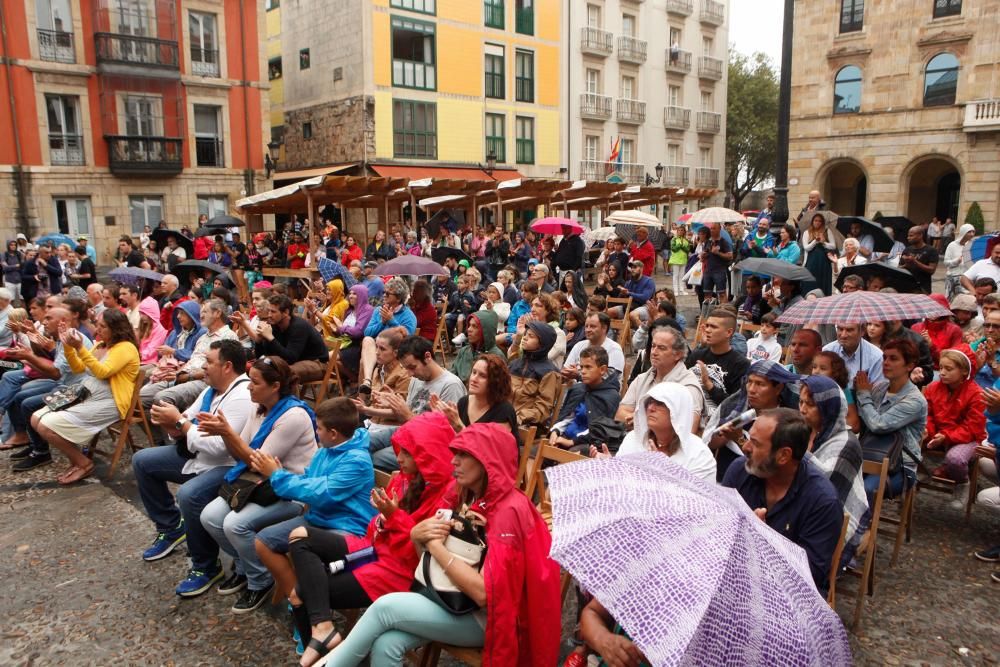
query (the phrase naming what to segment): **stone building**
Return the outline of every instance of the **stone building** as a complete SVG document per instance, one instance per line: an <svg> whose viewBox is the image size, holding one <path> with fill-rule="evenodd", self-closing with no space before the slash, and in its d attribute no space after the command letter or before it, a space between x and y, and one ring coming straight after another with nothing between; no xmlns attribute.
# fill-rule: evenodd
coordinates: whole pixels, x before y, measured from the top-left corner
<svg viewBox="0 0 1000 667"><path fill-rule="evenodd" d="M1000 0L868 0L838 0L834 2L795 2L789 166L789 207L795 214L813 188L820 191L832 210L842 214L904 215L921 224L935 216L963 221L973 201L982 207L988 229L997 227L1000 190L1000 43L997 30Z"/></svg>
<svg viewBox="0 0 1000 667"><path fill-rule="evenodd" d="M0 238L11 238L20 231L32 237L52 232L87 236L99 254L99 263L106 263L121 234L136 235L164 220L175 229L185 224L194 227L200 212L211 216L226 212L242 194L268 188L262 164L269 135L266 120L266 97L262 96L264 68L259 37L264 31L264 0L235 3L216 0L5 0L0 17L5 36L0 71L0 154Z"/></svg>

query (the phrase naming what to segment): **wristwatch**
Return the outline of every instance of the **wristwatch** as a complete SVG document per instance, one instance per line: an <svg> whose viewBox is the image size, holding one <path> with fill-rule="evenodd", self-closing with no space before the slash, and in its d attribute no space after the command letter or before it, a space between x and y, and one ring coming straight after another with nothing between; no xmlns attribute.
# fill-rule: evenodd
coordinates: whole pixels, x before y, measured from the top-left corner
<svg viewBox="0 0 1000 667"><path fill-rule="evenodd" d="M184 426L190 421L186 418L182 417L174 423L174 427L176 430L184 432L183 431Z"/></svg>

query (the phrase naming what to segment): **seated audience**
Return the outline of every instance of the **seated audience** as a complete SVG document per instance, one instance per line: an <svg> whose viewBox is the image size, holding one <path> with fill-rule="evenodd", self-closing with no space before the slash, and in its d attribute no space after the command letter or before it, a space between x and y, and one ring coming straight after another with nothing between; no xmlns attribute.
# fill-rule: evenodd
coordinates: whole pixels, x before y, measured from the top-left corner
<svg viewBox="0 0 1000 667"><path fill-rule="evenodd" d="M707 409L702 413L704 422L711 415L727 396L733 396L742 386L750 363L746 356L733 349L730 341L736 329L737 321L730 311L720 308L714 308L701 326L702 335L701 340L702 346L693 350L688 354L685 365L697 374L702 385Z"/></svg>
<svg viewBox="0 0 1000 667"><path fill-rule="evenodd" d="M498 282L492 282L486 289L482 295L484 297L479 308L480 312L487 310L492 311L497 319L497 325L495 329L498 333L506 327L506 323L511 311L511 307L503 298L503 285Z"/></svg>
<svg viewBox="0 0 1000 667"><path fill-rule="evenodd" d="M836 325L837 340L824 345L823 350L833 352L843 359L848 373L848 385L853 384L855 376L860 370L866 372L871 382L876 382L882 379L882 351L877 348L862 337L862 326L857 323L845 323Z"/></svg>
<svg viewBox="0 0 1000 667"><path fill-rule="evenodd" d="M415 333L433 342L437 334L438 320L438 311L430 297L430 288L428 283L422 279L416 281L413 285L409 306L415 316Z"/></svg>
<svg viewBox="0 0 1000 667"><path fill-rule="evenodd" d="M332 322L329 331L323 330L327 336L334 337L340 342L339 355L338 359L341 366L350 378L357 378L361 361L365 329L374 313L374 308L369 304L367 288L363 285L357 284L350 288L348 296L348 308L343 318Z"/></svg>
<svg viewBox="0 0 1000 667"><path fill-rule="evenodd" d="M611 322L609 317L603 313L596 313L588 316L585 321L585 334L588 344L577 346L568 353L562 371L563 378L567 380L576 380L580 372L580 356L587 347L601 347L607 352L609 368L617 371L619 382L624 371L625 357L621 346L609 337Z"/></svg>
<svg viewBox="0 0 1000 667"><path fill-rule="evenodd" d="M745 293L733 303L737 310L737 316L739 320L747 320L755 324L760 324L762 316L771 311L770 307L763 296L763 286L762 279L756 275L748 275L745 282Z"/></svg>
<svg viewBox="0 0 1000 667"><path fill-rule="evenodd" d="M376 357L372 376L366 379L367 383L359 385L358 395L353 399L360 416L368 418L370 438L374 436L375 432L385 427L397 427L401 424L397 415L384 413L378 410L371 412L367 401L385 391L390 391L405 400L412 377L400 363L397 356L398 348L405 337L403 328L395 328L382 331L375 339Z"/></svg>
<svg viewBox="0 0 1000 667"><path fill-rule="evenodd" d="M969 463L975 456L975 450L987 437L983 391L972 378L971 362L966 353L960 349L946 349L940 353L940 379L931 383L924 391L927 407L926 434L922 443L928 450L945 452L944 463L933 471L934 476L946 478L964 485L969 481Z"/></svg>
<svg viewBox="0 0 1000 667"><path fill-rule="evenodd" d="M517 325L517 330L508 351L508 358L510 359L520 354L520 345L528 322L533 321L546 323L552 328L556 335L556 341L548 352L549 359L557 366L561 366L565 357L566 347L565 343L566 337L565 333L559 326L559 312L555 301L549 294L540 293L533 299L530 313L520 319Z"/></svg>
<svg viewBox="0 0 1000 667"><path fill-rule="evenodd" d="M509 370L511 375L515 409L520 426L525 427L535 426L540 427L550 422L561 387L561 380L559 370L549 358L551 348L557 341L556 331L546 323L533 320L526 323L523 335L520 341L520 354L509 361Z"/></svg>
<svg viewBox="0 0 1000 667"><path fill-rule="evenodd" d="M589 346L580 354L579 381L571 385L567 391L549 437L550 444L582 453L588 452L591 441L589 433L590 427L598 418L612 420L617 411L620 400L620 373L609 366L608 353L603 347Z"/></svg>
<svg viewBox="0 0 1000 667"><path fill-rule="evenodd" d="M147 370L152 370L159 358L159 350L166 340L168 333L160 323L160 310L156 300L146 298L139 304L140 322L137 332L137 338L139 342L140 362L143 366L148 366Z"/></svg>
<svg viewBox="0 0 1000 667"><path fill-rule="evenodd" d="M812 373L814 357L822 350L822 339L817 331L810 329L800 329L791 336L789 344L790 363L785 366L790 371L800 375L808 375Z"/></svg>
<svg viewBox="0 0 1000 667"><path fill-rule="evenodd" d="M468 272L458 277L456 291L450 296L446 314L446 329L453 344L462 345L465 341L464 326L466 318L478 309L481 303L476 293L476 289L478 285L478 278Z"/></svg>
<svg viewBox="0 0 1000 667"><path fill-rule="evenodd" d="M833 380L844 393L848 408L846 419L848 425L854 433L861 433L861 423L856 404L854 389L847 385L847 370L843 360L840 356L832 352L825 352L821 351L814 357L812 369L807 375L823 376Z"/></svg>
<svg viewBox="0 0 1000 667"><path fill-rule="evenodd" d="M448 419L456 432L474 423L497 423L509 429L514 435L520 448L520 441L517 416L511 401L512 396L511 377L506 364L501 356L492 354L482 354L475 360L468 382L468 394L462 397L455 403L445 402L432 395L431 400L432 409L442 412Z"/></svg>
<svg viewBox="0 0 1000 667"><path fill-rule="evenodd" d="M834 487L819 468L803 459L807 452L811 433L809 426L796 411L784 407L766 411L758 416L743 447L745 458L738 458L730 465L721 483L725 486L736 489L757 516L785 537L805 550L813 580L822 596L826 593L832 557L842 529L843 512Z"/></svg>
<svg viewBox="0 0 1000 667"><path fill-rule="evenodd" d="M504 353L495 346L497 317L494 311L488 309L477 311L469 316L466 332L467 338L467 344L459 348L452 363L451 372L464 382L468 382L471 373L474 360L483 354L490 354L505 359Z"/></svg>
<svg viewBox="0 0 1000 667"><path fill-rule="evenodd" d="M530 314L532 302L538 294L538 289L537 285L529 280L524 280L520 289L521 298L512 306L506 325L505 333L498 335L497 340L497 346L505 349L509 348L517 332L517 328L522 321L522 317Z"/></svg>
<svg viewBox="0 0 1000 667"><path fill-rule="evenodd" d="M940 354L943 350L956 348L964 343L964 337L961 328L951 320L951 315L945 315L934 319L926 319L913 325L911 330L922 336L929 346L934 369L938 371ZM931 298L946 309L950 309L947 299L941 294L932 294Z"/></svg>
<svg viewBox="0 0 1000 667"><path fill-rule="evenodd" d="M566 340L567 354L571 354L574 347L578 344L586 341L585 328L586 315L582 309L573 307L564 313L562 327L566 334Z"/></svg>
<svg viewBox="0 0 1000 667"><path fill-rule="evenodd" d="M704 396L699 379L683 362L687 352L687 344L682 334L676 329L667 325L658 324L658 320L654 322L649 348L650 367L631 381L615 415L615 420L625 423L627 427L631 427L637 404L654 386L664 382L673 382L685 387L691 395L691 433L699 433L701 429L701 419L704 412Z"/></svg>
<svg viewBox="0 0 1000 667"><path fill-rule="evenodd" d="M776 322L777 316L772 313L768 313L760 319L760 330L747 343L747 357L751 362L763 360L768 360L778 362L782 361L783 349L777 338L779 328Z"/></svg>
<svg viewBox="0 0 1000 667"><path fill-rule="evenodd" d="M254 341L254 352L257 357L272 356L279 357L289 364L299 383L303 383L322 379L329 359L329 352L321 334L304 319L293 314L294 307L290 297L283 295L273 295L268 300L268 313L267 322L259 324L255 331L250 329L248 321L242 313L234 313L233 318Z"/></svg>
<svg viewBox="0 0 1000 667"><path fill-rule="evenodd" d="M372 339L385 329L400 326L405 328L408 335L413 335L416 330L416 317L406 304L409 296L409 291L404 281L398 277L390 280L384 285L384 294L381 307L373 313L364 332L365 336ZM374 295L369 287L368 297L373 299Z"/></svg>

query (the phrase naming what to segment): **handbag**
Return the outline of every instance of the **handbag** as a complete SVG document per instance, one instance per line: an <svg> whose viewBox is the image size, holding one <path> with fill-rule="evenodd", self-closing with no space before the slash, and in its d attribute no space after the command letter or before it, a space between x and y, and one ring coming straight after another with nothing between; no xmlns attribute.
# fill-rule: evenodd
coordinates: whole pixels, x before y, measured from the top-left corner
<svg viewBox="0 0 1000 667"><path fill-rule="evenodd" d="M244 471L234 482L223 482L219 489L219 497L223 498L233 511L240 512L250 501L262 506L267 506L278 502L279 498L271 486L269 480L256 472Z"/></svg>
<svg viewBox="0 0 1000 667"><path fill-rule="evenodd" d="M83 401L90 395L90 391L85 387L81 385L70 385L72 386L61 387L45 396L43 400L50 412L54 412L66 409Z"/></svg>
<svg viewBox="0 0 1000 667"><path fill-rule="evenodd" d="M864 460L879 463L885 458L889 458L889 469L890 473L898 471L902 463L903 440L898 433L876 434L869 431L861 435L860 439Z"/></svg>
<svg viewBox="0 0 1000 667"><path fill-rule="evenodd" d="M478 610L479 606L453 583L442 566L429 552L425 551L422 555L415 572L415 579L421 586L419 592L442 607L450 613L457 615L464 615ZM461 528L453 527L443 545L456 560L460 560L476 570L481 570L485 557L486 550L485 533L485 518L475 512L468 512L454 519L462 523Z"/></svg>

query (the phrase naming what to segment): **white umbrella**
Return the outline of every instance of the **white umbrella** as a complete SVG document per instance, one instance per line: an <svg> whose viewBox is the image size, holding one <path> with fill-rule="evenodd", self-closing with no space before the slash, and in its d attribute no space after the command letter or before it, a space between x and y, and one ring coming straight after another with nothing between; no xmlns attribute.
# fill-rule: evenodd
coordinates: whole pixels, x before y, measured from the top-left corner
<svg viewBox="0 0 1000 667"><path fill-rule="evenodd" d="M597 242L606 242L613 238L616 238L618 234L614 227L601 227L594 230L589 230L584 234L584 238L587 243L591 245Z"/></svg>
<svg viewBox="0 0 1000 667"><path fill-rule="evenodd" d="M663 224L656 216L636 210L629 210L625 211L615 211L605 219L609 223L623 223L636 226L646 226L659 228Z"/></svg>
<svg viewBox="0 0 1000 667"><path fill-rule="evenodd" d="M745 218L742 214L734 210L722 207L709 207L693 213L688 221L689 224L718 224L744 222Z"/></svg>

